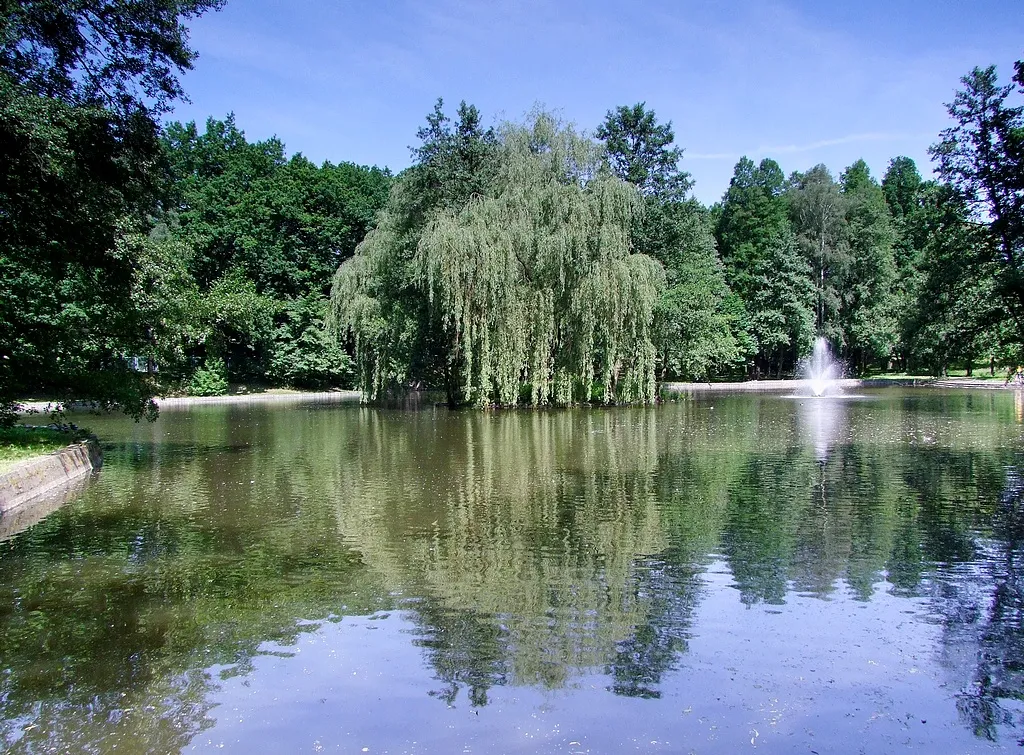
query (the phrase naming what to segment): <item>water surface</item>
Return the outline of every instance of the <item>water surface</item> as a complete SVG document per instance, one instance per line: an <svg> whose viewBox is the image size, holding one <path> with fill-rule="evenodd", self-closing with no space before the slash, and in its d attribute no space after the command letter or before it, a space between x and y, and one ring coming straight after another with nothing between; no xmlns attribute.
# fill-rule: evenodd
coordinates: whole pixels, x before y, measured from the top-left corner
<svg viewBox="0 0 1024 755"><path fill-rule="evenodd" d="M1018 393L887 390L853 400L799 399L767 395L704 396L654 408L495 413L369 409L347 402L290 405L208 406L164 411L157 423L136 425L112 416L88 421L107 443L105 467L77 498L0 545L0 738L11 752L79 751L604 752L981 752L1016 749L1024 733L1024 606L1022 595L1024 406Z"/></svg>

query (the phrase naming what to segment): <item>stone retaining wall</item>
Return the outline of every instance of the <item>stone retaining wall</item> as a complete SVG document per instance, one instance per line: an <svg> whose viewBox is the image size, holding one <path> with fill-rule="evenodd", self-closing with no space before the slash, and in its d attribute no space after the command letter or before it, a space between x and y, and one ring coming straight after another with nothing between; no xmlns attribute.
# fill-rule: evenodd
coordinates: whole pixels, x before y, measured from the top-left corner
<svg viewBox="0 0 1024 755"><path fill-rule="evenodd" d="M94 439L68 447L53 453L21 462L0 474L0 518L8 512L61 487L85 475L102 465L102 451Z"/></svg>
<svg viewBox="0 0 1024 755"><path fill-rule="evenodd" d="M674 383L670 382L662 384L662 390L669 393L749 392L799 392L807 386L808 381L796 379L785 379L781 380L753 380L741 382L706 383ZM848 389L864 387L867 382L856 379L839 379L836 383L841 389Z"/></svg>

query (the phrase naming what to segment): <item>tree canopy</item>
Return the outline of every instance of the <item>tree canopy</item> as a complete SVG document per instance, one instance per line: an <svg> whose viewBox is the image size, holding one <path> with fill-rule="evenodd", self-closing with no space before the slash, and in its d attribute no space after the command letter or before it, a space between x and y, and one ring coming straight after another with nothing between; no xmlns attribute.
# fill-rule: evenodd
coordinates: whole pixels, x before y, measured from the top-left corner
<svg viewBox="0 0 1024 755"><path fill-rule="evenodd" d="M450 116L440 98L419 129L410 167L395 178L385 169L344 162L315 164L274 137L250 141L231 115L204 123L156 122L184 93L178 77L195 62L186 22L221 5L222 0L0 1L0 368L0 422L11 422L17 402L32 394L121 406L137 417L153 412L156 390L226 390L229 382L335 388L356 383L373 399L393 388L443 388L451 404L499 405L653 401L658 380L792 375L816 336L825 336L850 367L860 373L893 367L942 373L953 364L1018 363L1024 351L1024 62L1017 62L1011 83L1000 83L994 67L973 69L947 108L952 122L931 149L939 180L925 180L912 159L895 157L879 183L862 159L835 173L822 164L787 176L776 161L740 159L722 201L709 209L694 199L672 125L643 102L610 108L591 136L540 111L524 122L488 127L478 109L463 101Z"/></svg>
<svg viewBox="0 0 1024 755"><path fill-rule="evenodd" d="M988 259L998 262L997 292L1017 328L1019 343L1024 339L1024 106L1008 104L1008 100L1014 88L1013 84L999 85L995 66L976 68L960 80L963 85L947 108L954 123L942 132L940 141L930 148L940 177L952 187L976 220L988 227ZM1024 74L1018 61L1016 83L1024 93Z"/></svg>
<svg viewBox="0 0 1024 755"><path fill-rule="evenodd" d="M399 179L379 225L359 248L356 257L339 268L332 297L339 327L353 334L365 392L374 397L391 385L420 378L405 346L409 331L434 334L451 402L476 404L567 403L589 400L594 389L604 401L651 401L655 393L652 319L664 282L664 271L654 259L630 251L630 230L641 199L634 188L611 173L598 146L543 112L524 125L507 124L498 136L494 157L494 178L481 194L464 192L462 206L440 203L413 235L407 194L420 178L415 167L409 180Z"/></svg>
<svg viewBox="0 0 1024 755"><path fill-rule="evenodd" d="M121 234L145 227L159 192L157 126L152 116L182 94L175 73L189 68L196 55L188 46L184 20L218 5L214 2L6 2L2 3L0 20L0 219L0 289L5 292L0 305L0 420L10 423L15 399L31 391L121 405L135 415L156 409L148 400L154 386L127 366L127 357L140 352L147 337L145 318L131 297L137 283L136 263L117 242Z"/></svg>
<svg viewBox="0 0 1024 755"><path fill-rule="evenodd" d="M221 7L225 0L78 0L72 3L55 0L0 0L0 69L27 93L72 104L102 108L119 116L167 111L173 101L185 97L177 75L191 68L198 54L188 46L188 31L184 21Z"/></svg>

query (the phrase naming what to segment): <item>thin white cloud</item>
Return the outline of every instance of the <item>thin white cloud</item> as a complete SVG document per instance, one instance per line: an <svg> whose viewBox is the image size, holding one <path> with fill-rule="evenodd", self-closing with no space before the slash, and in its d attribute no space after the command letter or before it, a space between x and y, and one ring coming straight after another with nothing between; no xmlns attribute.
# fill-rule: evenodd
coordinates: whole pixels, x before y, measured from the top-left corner
<svg viewBox="0 0 1024 755"><path fill-rule="evenodd" d="M924 134L870 132L844 136L836 138L820 140L803 144L794 144L771 146L763 146L743 152L712 152L708 153L687 151L684 155L686 159L695 160L737 160L744 156L753 157L760 157L811 152L824 148L854 143L875 142L888 142L914 140L918 140L922 138L934 138L934 135Z"/></svg>

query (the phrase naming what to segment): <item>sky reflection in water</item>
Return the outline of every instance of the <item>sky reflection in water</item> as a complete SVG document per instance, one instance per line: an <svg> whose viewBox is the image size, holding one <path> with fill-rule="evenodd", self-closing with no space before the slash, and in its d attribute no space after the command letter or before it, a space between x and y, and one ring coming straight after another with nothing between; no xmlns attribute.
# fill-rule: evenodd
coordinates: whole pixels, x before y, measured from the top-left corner
<svg viewBox="0 0 1024 755"><path fill-rule="evenodd" d="M1021 416L1012 393L887 392L861 400L797 400L774 396L716 396L646 409L490 413L364 409L352 404L227 407L166 411L157 424L136 426L108 417L91 423L110 443L107 466L77 500L0 545L0 733L14 753L58 749L297 751L309 748L379 751L731 752L753 745L760 751L881 752L924 747L951 753L1014 746L1021 736L1024 653L1019 565L1022 548Z"/></svg>

